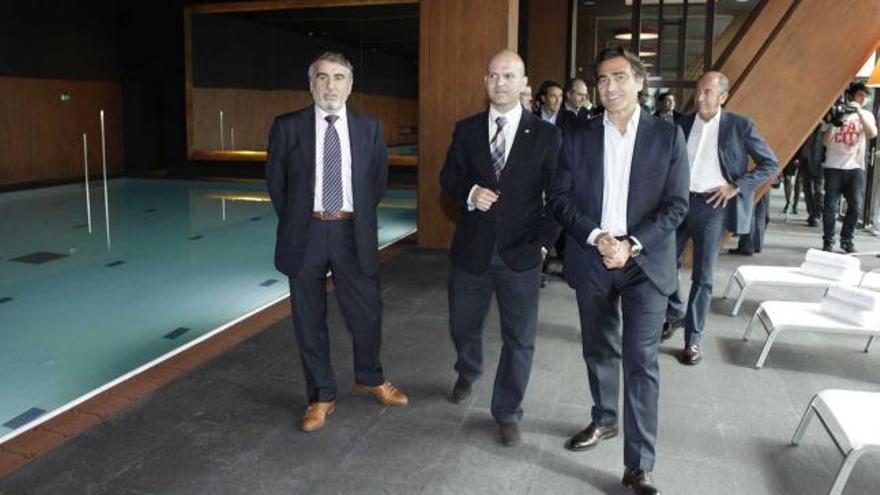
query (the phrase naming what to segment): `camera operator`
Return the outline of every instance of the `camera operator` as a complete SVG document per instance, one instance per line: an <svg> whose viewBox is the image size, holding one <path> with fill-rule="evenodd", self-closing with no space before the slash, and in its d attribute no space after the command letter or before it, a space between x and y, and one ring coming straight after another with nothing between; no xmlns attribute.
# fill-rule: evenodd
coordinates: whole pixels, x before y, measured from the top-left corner
<svg viewBox="0 0 880 495"><path fill-rule="evenodd" d="M865 192L865 161L867 139L877 136L878 131L874 116L862 108L869 96L869 91L863 83L851 83L845 94L846 102L845 106L835 105L829 113L828 118L830 124L823 133L822 142L826 147L826 153L824 166L825 186L823 221L823 250L832 251L835 238L835 226L841 193L846 200L847 208L840 234L840 247L847 253L854 252L853 235L862 206Z"/></svg>

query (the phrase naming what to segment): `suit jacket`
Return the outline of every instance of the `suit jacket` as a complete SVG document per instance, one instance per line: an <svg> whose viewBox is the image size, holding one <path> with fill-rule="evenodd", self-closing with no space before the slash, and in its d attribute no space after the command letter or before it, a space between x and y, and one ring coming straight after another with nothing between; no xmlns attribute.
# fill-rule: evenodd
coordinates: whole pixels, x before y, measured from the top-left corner
<svg viewBox="0 0 880 495"><path fill-rule="evenodd" d="M314 207L315 175L316 162L315 106L276 116L270 133L266 174L271 201L279 220L276 242L275 263L278 270L293 278L298 273L308 240L308 229ZM388 171L387 150L383 140L383 131L378 120L355 112L348 108L347 115L351 152L353 219L357 257L364 272L370 275L378 273L377 244L377 206L386 189Z"/></svg>
<svg viewBox="0 0 880 495"><path fill-rule="evenodd" d="M722 109L719 124L718 151L722 174L727 181L736 185L739 189L739 193L727 203L725 229L737 234L742 234L751 232L751 220L753 213L753 202L755 190L779 170L776 156L758 132L751 120L746 117ZM687 138L693 126L696 113L681 118L680 124ZM757 167L750 172L748 168L748 161L751 156Z"/></svg>
<svg viewBox="0 0 880 495"><path fill-rule="evenodd" d="M825 148L822 142L822 124L816 126L807 139L797 151L795 156L800 162L805 172L812 177L818 177L823 173L822 164L824 160Z"/></svg>
<svg viewBox="0 0 880 495"><path fill-rule="evenodd" d="M554 124L560 128L591 119L597 115L594 111L596 108L595 106L590 110L581 107L577 113L577 114L569 110L563 105L557 113ZM542 120L541 109L532 113L540 120Z"/></svg>
<svg viewBox="0 0 880 495"><path fill-rule="evenodd" d="M683 114L677 110L673 110L673 123L674 123L678 124L681 118L683 118ZM662 118L660 110L656 110L653 115Z"/></svg>
<svg viewBox="0 0 880 495"><path fill-rule="evenodd" d="M565 114L566 110L564 106L561 106L559 111L556 114L554 119L553 124L560 127L565 123L567 118ZM542 112L542 108L538 108L537 110L532 113L537 119L543 121Z"/></svg>
<svg viewBox="0 0 880 495"><path fill-rule="evenodd" d="M549 190L556 167L561 140L559 129L524 110L499 182L496 178L490 157L488 118L488 110L460 121L456 124L452 140L440 178L444 192L458 201L461 211L452 242L450 256L454 266L474 274L484 273L488 268L492 254L495 249L510 268L516 271L524 271L538 265L541 260L540 247L554 244L559 232L559 226L545 208L545 195ZM468 208L467 199L474 184L500 192L500 199L486 212Z"/></svg>
<svg viewBox="0 0 880 495"><path fill-rule="evenodd" d="M665 295L671 294L678 287L675 232L687 214L688 204L689 170L684 136L678 127L643 111L640 115L632 159L627 206L627 234L638 239L643 248L641 254L633 259L657 288ZM565 133L556 176L550 198L551 208L569 236L566 245L564 275L570 285L577 289L605 276L606 269L598 250L586 242L590 233L601 226L604 185L604 120L599 118L572 127Z"/></svg>

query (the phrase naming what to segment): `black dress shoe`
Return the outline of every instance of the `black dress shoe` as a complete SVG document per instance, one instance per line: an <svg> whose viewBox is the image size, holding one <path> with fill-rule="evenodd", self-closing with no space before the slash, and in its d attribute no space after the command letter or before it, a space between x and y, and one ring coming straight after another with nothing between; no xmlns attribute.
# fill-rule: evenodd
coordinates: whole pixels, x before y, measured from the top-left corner
<svg viewBox="0 0 880 495"><path fill-rule="evenodd" d="M840 244L845 253L852 253L856 251L853 243L844 241Z"/></svg>
<svg viewBox="0 0 880 495"><path fill-rule="evenodd" d="M521 431L518 423L499 423L499 432L501 444L506 447L516 446L521 442Z"/></svg>
<svg viewBox="0 0 880 495"><path fill-rule="evenodd" d="M683 349L681 356L681 363L688 365L695 365L699 363L702 359L702 353L700 347L697 345L688 345Z"/></svg>
<svg viewBox="0 0 880 495"><path fill-rule="evenodd" d="M807 219L807 225L811 227L815 227L818 226L819 223L817 219L812 217Z"/></svg>
<svg viewBox="0 0 880 495"><path fill-rule="evenodd" d="M738 248L730 248L729 250L728 248L728 253L734 255L749 256L753 256L755 252L750 252L742 250Z"/></svg>
<svg viewBox="0 0 880 495"><path fill-rule="evenodd" d="M830 242L825 241L823 244L822 250L827 252L831 252L833 248L833 244Z"/></svg>
<svg viewBox="0 0 880 495"><path fill-rule="evenodd" d="M591 449L597 446L601 441L615 437L618 433L618 427L614 425L604 427L595 425L595 423L591 423L586 429L575 435L566 442L565 448L572 451L582 451Z"/></svg>
<svg viewBox="0 0 880 495"><path fill-rule="evenodd" d="M471 395L472 389L472 384L459 375L454 385L451 396L451 401L456 404L460 403L466 399Z"/></svg>
<svg viewBox="0 0 880 495"><path fill-rule="evenodd" d="M678 329L684 327L684 320L677 320L672 322L665 322L663 325L661 335L661 341L665 341L672 337Z"/></svg>
<svg viewBox="0 0 880 495"><path fill-rule="evenodd" d="M622 482L624 486L631 487L633 492L638 495L660 495L659 489L655 486L650 473L642 469L627 469L624 474Z"/></svg>

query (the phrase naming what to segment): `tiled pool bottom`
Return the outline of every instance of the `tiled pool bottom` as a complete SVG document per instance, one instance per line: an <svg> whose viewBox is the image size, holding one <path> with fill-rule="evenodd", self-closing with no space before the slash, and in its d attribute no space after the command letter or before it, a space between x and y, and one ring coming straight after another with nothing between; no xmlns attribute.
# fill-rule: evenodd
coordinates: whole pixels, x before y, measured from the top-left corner
<svg viewBox="0 0 880 495"><path fill-rule="evenodd" d="M122 179L109 182L111 248L107 248L102 188L92 185L93 234L88 234L84 189L78 185L0 195L0 438L36 418L224 324L287 295L287 281L272 265L276 219L269 203L257 200L265 191L264 184L246 184ZM379 244L388 245L416 230L415 191L389 191L379 210Z"/></svg>

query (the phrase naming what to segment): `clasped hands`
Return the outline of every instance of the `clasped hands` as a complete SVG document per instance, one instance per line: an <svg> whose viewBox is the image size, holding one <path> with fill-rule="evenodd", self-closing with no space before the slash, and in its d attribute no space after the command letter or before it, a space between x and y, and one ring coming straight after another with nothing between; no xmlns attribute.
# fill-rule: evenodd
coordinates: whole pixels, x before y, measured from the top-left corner
<svg viewBox="0 0 880 495"><path fill-rule="evenodd" d="M603 262L607 269L615 269L622 268L631 256L632 250L632 245L628 239L619 240L607 232L602 232L596 239L596 247L603 258Z"/></svg>

